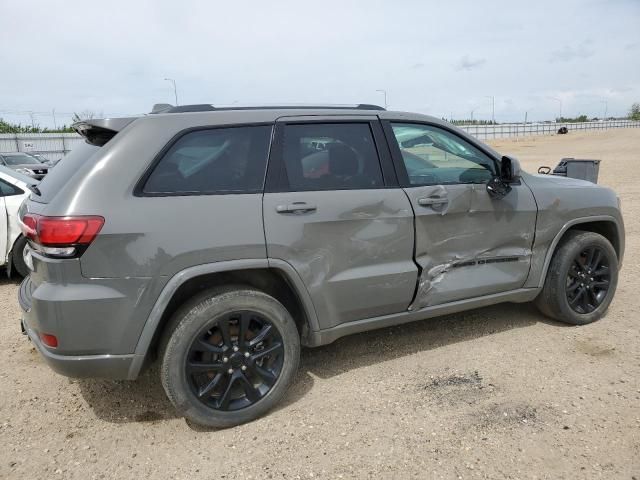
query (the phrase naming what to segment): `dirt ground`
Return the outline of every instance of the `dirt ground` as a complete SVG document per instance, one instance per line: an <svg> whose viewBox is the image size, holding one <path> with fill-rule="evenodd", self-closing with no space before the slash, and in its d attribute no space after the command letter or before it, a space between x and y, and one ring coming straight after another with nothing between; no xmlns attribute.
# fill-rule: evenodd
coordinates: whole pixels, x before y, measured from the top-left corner
<svg viewBox="0 0 640 480"><path fill-rule="evenodd" d="M51 372L19 330L16 281L2 281L0 291L0 478L128 479L343 478L438 478L640 479L640 275L640 128L619 130L490 142L501 152L516 154L531 173L544 164L553 166L563 156L601 159L600 183L616 188L622 199L627 231L627 249L616 298L605 319L588 326L572 327L548 321L531 306L506 304L344 338L329 346L303 352L301 370L283 405L256 422L227 430L209 431L192 427L176 415L164 395L155 369L135 383L68 379Z"/></svg>

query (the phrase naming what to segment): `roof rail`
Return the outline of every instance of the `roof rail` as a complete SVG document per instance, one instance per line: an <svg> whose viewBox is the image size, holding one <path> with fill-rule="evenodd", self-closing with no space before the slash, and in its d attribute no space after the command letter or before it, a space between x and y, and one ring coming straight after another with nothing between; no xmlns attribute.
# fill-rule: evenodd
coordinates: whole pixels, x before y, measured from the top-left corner
<svg viewBox="0 0 640 480"><path fill-rule="evenodd" d="M346 105L286 105L264 106L224 107L218 107L208 104L201 104L174 106L167 104L155 104L151 112L152 114L159 113L173 113L194 112L217 111L246 110L259 110L304 109L349 110L372 110L383 111L386 109L378 105L368 104Z"/></svg>

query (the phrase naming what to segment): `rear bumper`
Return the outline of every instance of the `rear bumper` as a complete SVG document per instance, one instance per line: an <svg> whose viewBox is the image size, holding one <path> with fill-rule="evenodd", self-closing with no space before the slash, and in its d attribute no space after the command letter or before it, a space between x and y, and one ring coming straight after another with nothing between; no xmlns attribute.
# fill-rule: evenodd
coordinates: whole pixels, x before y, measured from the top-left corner
<svg viewBox="0 0 640 480"><path fill-rule="evenodd" d="M91 355L65 355L45 346L41 341L38 334L39 323L32 306L32 286L30 277L26 277L20 286L18 297L19 303L23 313L22 320L22 327L46 362L52 369L58 373L69 377L84 378L92 377L118 379L128 379L131 365L135 356L134 354L116 355L105 354Z"/></svg>

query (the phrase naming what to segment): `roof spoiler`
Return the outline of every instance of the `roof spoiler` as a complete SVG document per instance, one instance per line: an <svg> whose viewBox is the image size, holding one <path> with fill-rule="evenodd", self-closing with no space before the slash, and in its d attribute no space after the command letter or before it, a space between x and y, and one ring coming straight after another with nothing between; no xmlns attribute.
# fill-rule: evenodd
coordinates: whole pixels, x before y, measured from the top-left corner
<svg viewBox="0 0 640 480"><path fill-rule="evenodd" d="M87 143L97 146L103 146L121 130L138 117L127 117L124 118L90 119L80 121L73 124L72 128L85 139Z"/></svg>

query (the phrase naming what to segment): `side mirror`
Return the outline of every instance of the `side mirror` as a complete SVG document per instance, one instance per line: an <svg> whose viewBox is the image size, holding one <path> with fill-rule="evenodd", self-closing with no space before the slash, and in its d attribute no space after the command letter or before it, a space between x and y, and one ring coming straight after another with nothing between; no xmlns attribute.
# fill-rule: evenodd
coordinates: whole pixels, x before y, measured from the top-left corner
<svg viewBox="0 0 640 480"><path fill-rule="evenodd" d="M500 174L494 177L487 183L486 188L489 195L493 198L500 199L507 195L512 189L510 185L512 183L517 182L521 174L521 169L519 161L516 158L508 156L503 156L501 160L500 170Z"/></svg>
<svg viewBox="0 0 640 480"><path fill-rule="evenodd" d="M500 178L506 183L512 183L518 181L521 175L521 169L519 161L515 157L507 156L503 156L501 161L500 174Z"/></svg>

